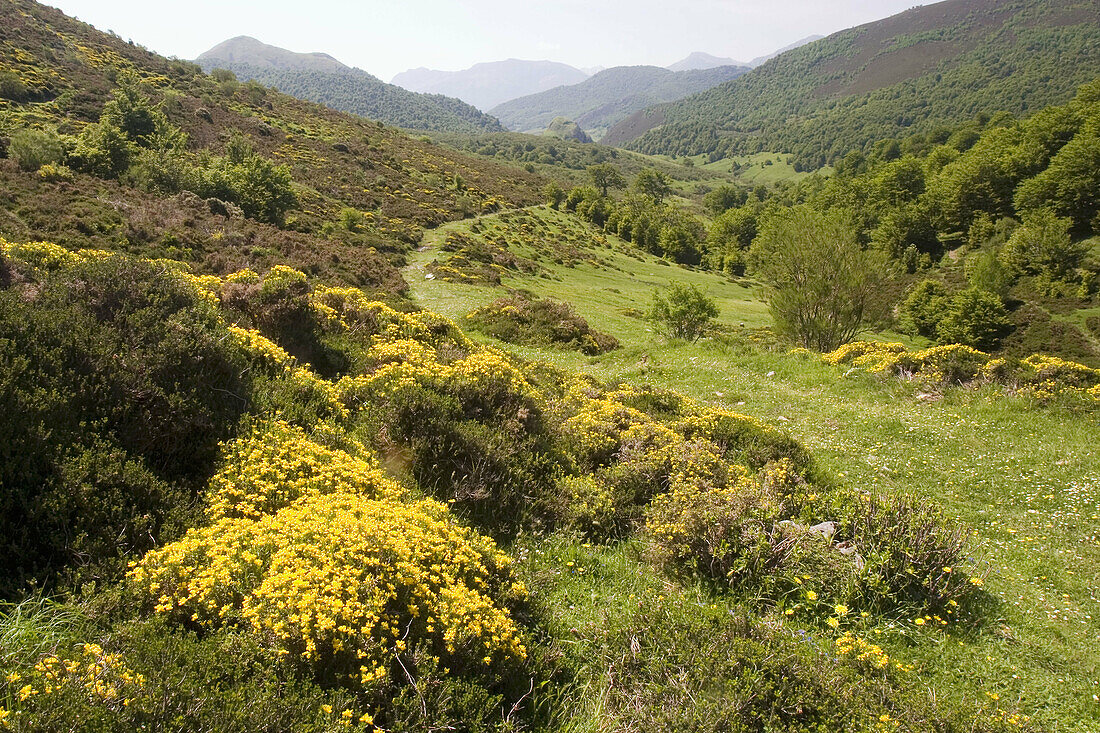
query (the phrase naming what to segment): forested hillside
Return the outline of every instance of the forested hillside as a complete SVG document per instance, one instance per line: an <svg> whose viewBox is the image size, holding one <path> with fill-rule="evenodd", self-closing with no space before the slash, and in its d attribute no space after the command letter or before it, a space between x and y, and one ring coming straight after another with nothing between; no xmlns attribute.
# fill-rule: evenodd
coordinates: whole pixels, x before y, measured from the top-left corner
<svg viewBox="0 0 1100 733"><path fill-rule="evenodd" d="M403 128L472 133L498 131L503 129L496 119L457 99L437 94L427 95L415 93L382 81L360 69L348 67L322 54L298 54L261 44L253 39L239 38L222 43L201 55L196 61L207 73L219 68L231 71L239 81L255 81L301 99Z"/></svg>
<svg viewBox="0 0 1100 733"><path fill-rule="evenodd" d="M489 110L508 128L517 131L543 130L555 117L563 116L576 121L586 132L598 139L614 124L634 112L654 104L678 99L712 87L746 73L748 67L726 66L696 70L672 71L658 67L636 66L607 69L578 84L561 87L506 102Z"/></svg>
<svg viewBox="0 0 1100 733"><path fill-rule="evenodd" d="M639 112L610 130L604 142L649 153L708 154L714 158L763 151L794 153L799 169L814 170L876 140L963 121L980 111L1023 113L1067 100L1078 86L1100 73L1100 8L1093 2L1078 0L947 0L836 34L783 54L739 79L681 101Z"/></svg>

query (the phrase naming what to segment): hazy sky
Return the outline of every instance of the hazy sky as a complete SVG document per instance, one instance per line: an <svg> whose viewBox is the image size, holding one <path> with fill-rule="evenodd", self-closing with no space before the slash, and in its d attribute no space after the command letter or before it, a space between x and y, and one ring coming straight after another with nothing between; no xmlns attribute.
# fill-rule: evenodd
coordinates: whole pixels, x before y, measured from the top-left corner
<svg viewBox="0 0 1100 733"><path fill-rule="evenodd" d="M477 62L511 58L556 60L580 67L640 64L668 65L696 50L746 61L813 34L826 34L891 15L922 3L915 0L555 0L548 2L525 0L247 0L189 0L185 2L159 2L147 0L57 0L50 4L103 30L111 30L164 55L191 59L224 39L247 34L267 43L301 52L323 51L388 81L395 73L417 66L451 70L465 68Z"/></svg>

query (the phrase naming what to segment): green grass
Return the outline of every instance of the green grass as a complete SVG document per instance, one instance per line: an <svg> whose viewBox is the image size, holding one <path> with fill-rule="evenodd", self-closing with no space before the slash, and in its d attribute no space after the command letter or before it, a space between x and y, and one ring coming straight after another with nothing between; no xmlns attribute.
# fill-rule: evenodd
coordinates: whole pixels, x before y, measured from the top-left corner
<svg viewBox="0 0 1100 733"><path fill-rule="evenodd" d="M789 154L766 152L720 159L709 163L707 155L687 156L697 169L723 174L745 185L770 185L783 182L797 182L809 176L813 172L799 172L793 167L794 156ZM685 159L661 155L650 156L665 161L683 163ZM830 166L815 172L830 176L833 170ZM735 171L734 164L742 166Z"/></svg>
<svg viewBox="0 0 1100 733"><path fill-rule="evenodd" d="M604 380L620 379L672 388L704 401L756 417L793 435L811 449L821 465L841 483L864 490L912 493L935 501L945 514L972 529L976 558L988 567L989 609L984 627L975 634L928 634L904 619L885 621L868 633L896 659L912 665L922 684L963 708L999 705L1022 710L1039 729L1084 732L1100 728L1100 608L1094 591L1100 579L1100 428L1096 413L1080 413L1059 405L1042 406L997 392L948 389L944 395L919 400L916 387L827 365L816 359L768 352L752 345L705 340L695 344L671 342L650 332L647 322L620 315L626 307L646 308L651 290L671 278L700 283L720 299L724 324L767 325L767 310L743 287L706 273L683 270L648 258L638 261L617 250L609 256L618 269L598 270L586 265L564 273L562 281L533 279L508 283L569 301L596 327L613 333L624 347L599 357L497 344L522 356L589 373ZM657 592L667 582L638 558L637 546L589 547L559 538L526 561L554 631L583 640L591 629L616 628L618 611L634 595ZM414 276L434 255L436 233L410 266L413 297L425 306L453 315L498 296L500 290L457 286ZM607 685L597 669L580 678L574 718L564 729L595 731ZM546 569L570 561L576 566L600 568L591 575ZM542 214L552 219L566 215L544 210ZM828 631L814 627L810 633L827 636Z"/></svg>
<svg viewBox="0 0 1100 733"><path fill-rule="evenodd" d="M651 325L634 313L648 311L654 292L674 281L697 285L717 301L722 313L719 321L726 326L770 326L771 320L766 308L748 287L711 272L684 268L644 253L614 236L606 235L610 249L589 245L611 266L601 266L582 261L575 268L543 261L550 272L550 279L534 276L507 276L502 278L502 287L529 289L539 296L567 301L586 319L622 341L643 342L654 338ZM410 284L410 296L424 307L458 320L471 310L505 295L503 288L477 287L426 279L426 266L436 258L445 259L447 255L439 251L449 231L469 233L472 219L444 226L427 234L418 251L410 254L405 276ZM579 220L572 215L545 207L527 209L547 223L552 232L578 227ZM499 219L499 214L480 218L481 222L489 224ZM532 249L520 247L514 253L530 257ZM595 236L597 231L583 226Z"/></svg>

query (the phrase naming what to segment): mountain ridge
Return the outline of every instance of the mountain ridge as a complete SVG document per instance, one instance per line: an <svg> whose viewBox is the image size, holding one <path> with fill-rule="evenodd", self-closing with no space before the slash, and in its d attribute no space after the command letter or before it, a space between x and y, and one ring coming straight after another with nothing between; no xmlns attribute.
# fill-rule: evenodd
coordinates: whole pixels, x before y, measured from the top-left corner
<svg viewBox="0 0 1100 733"><path fill-rule="evenodd" d="M617 122L634 112L656 103L678 99L734 78L748 71L748 67L727 66L677 72L654 66L622 66L605 70L575 85L563 86L503 103L489 110L508 128L517 131L537 130L545 127L556 117L563 116L576 121L588 134L598 138Z"/></svg>
<svg viewBox="0 0 1100 733"><path fill-rule="evenodd" d="M749 64L726 57L719 57L703 52L693 52L683 59L664 68L674 72L715 68L723 66L749 66Z"/></svg>
<svg viewBox="0 0 1100 733"><path fill-rule="evenodd" d="M419 94L382 81L364 70L346 65L326 53L300 53L267 44L249 36L239 36L222 42L200 55L196 61L206 72L220 67L231 71L240 79L256 81L301 99L326 105L335 109L411 129L474 133L500 131L504 129L496 119L460 100L442 95Z"/></svg>
<svg viewBox="0 0 1100 733"><path fill-rule="evenodd" d="M579 83L589 77L586 73L570 65L546 60L526 60L512 58L501 61L481 62L460 71L441 71L421 67L396 74L390 83L415 92L452 96L485 111L509 100L537 93L563 85Z"/></svg>
<svg viewBox="0 0 1100 733"><path fill-rule="evenodd" d="M1066 101L1077 87L1100 70L1100 6L1075 0L947 0L849 29L779 55L743 77L686 99L638 112L610 131L604 141L646 153L707 154L717 158L769 150L794 154L800 167L815 169L873 141L964 120L979 112L1018 112Z"/></svg>

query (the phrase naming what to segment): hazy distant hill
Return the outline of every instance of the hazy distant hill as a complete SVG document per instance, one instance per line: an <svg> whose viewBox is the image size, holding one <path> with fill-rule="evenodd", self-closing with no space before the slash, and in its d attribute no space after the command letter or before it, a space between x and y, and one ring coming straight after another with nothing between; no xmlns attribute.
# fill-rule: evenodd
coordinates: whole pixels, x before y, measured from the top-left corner
<svg viewBox="0 0 1100 733"><path fill-rule="evenodd" d="M325 53L297 53L263 43L253 38L242 36L221 43L199 56L197 62L207 71L216 68L230 69L241 80L254 80L296 97L405 128L474 133L503 130L497 120L460 100L439 95L419 94L385 83L361 69L349 67Z"/></svg>
<svg viewBox="0 0 1100 733"><path fill-rule="evenodd" d="M715 68L723 66L747 66L748 64L729 58L718 57L702 52L694 52L687 57L665 68L674 72L693 70L698 70Z"/></svg>
<svg viewBox="0 0 1100 733"><path fill-rule="evenodd" d="M445 95L455 97L486 111L508 100L544 91L559 86L579 83L589 76L573 66L555 62L509 59L504 61L480 63L461 71L449 72L421 68L409 70L396 75L390 82L411 91Z"/></svg>
<svg viewBox="0 0 1100 733"><path fill-rule="evenodd" d="M337 72L348 71L352 69L326 53L299 53L263 43L257 39L247 36L238 36L222 42L200 55L197 60L201 64L215 61L228 63L243 64L259 68L327 72Z"/></svg>
<svg viewBox="0 0 1100 733"><path fill-rule="evenodd" d="M604 143L624 145L646 153L727 155L768 150L795 153L798 166L814 168L878 139L926 130L972 117L975 113L1005 110L1017 113L1068 100L1078 86L1100 74L1100 3L1081 0L953 0L912 9L887 19L850 29L785 53L742 77L678 102L644 110L619 123L604 139Z"/></svg>
<svg viewBox="0 0 1100 733"><path fill-rule="evenodd" d="M815 34L804 38L766 55L756 57L750 61L747 65L754 68L785 52L795 49L812 42L825 38L819 34Z"/></svg>
<svg viewBox="0 0 1100 733"><path fill-rule="evenodd" d="M509 129L520 131L542 130L556 117L562 116L574 120L593 137L599 138L613 125L636 111L654 104L679 99L737 77L748 71L748 67L726 66L710 69L675 72L655 66L632 66L607 69L578 84L561 87L510 101L489 110Z"/></svg>

